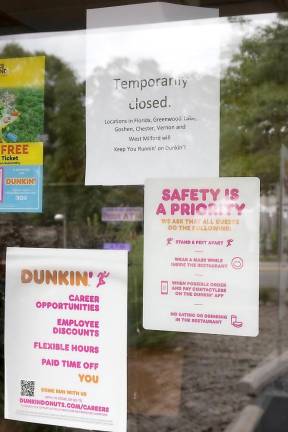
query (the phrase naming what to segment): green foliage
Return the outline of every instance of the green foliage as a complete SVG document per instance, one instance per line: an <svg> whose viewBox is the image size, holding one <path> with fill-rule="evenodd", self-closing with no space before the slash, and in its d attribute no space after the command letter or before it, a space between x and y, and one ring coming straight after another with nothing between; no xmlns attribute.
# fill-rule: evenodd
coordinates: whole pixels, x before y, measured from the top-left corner
<svg viewBox="0 0 288 432"><path fill-rule="evenodd" d="M275 288L263 287L265 288L261 288L259 294L260 302L265 305L265 304L274 303L276 304L277 302L277 291Z"/></svg>
<svg viewBox="0 0 288 432"><path fill-rule="evenodd" d="M55 56L46 56L45 116L46 120L46 131L49 137L49 146L46 152L46 167L47 165L46 177L47 181L56 182L83 182L84 176L85 136L84 121L85 121L84 98L84 85L77 83L75 75L71 69Z"/></svg>
<svg viewBox="0 0 288 432"><path fill-rule="evenodd" d="M288 142L288 53L287 49L288 29L286 22L280 22L259 30L255 37L244 39L239 52L235 55L222 83L221 98L221 175L228 176L260 176L263 191L272 190L279 179L279 157L280 145Z"/></svg>

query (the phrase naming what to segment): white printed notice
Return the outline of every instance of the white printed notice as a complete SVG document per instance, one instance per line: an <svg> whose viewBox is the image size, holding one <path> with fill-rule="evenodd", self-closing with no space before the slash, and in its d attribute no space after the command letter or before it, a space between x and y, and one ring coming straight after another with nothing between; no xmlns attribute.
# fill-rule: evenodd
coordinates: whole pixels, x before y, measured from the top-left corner
<svg viewBox="0 0 288 432"><path fill-rule="evenodd" d="M5 324L5 418L30 422L93 430L126 432L127 398L127 251L75 250L8 248L6 265Z"/></svg>
<svg viewBox="0 0 288 432"><path fill-rule="evenodd" d="M258 332L259 310L259 206L260 194L259 178L230 178L202 179L150 179L145 184L145 211L144 218L145 230L144 253L144 328L148 329L248 336L256 336Z"/></svg>
<svg viewBox="0 0 288 432"><path fill-rule="evenodd" d="M219 90L220 86L219 73L219 24L215 18L209 19L93 29L97 15L97 10L89 10L87 16L87 73L86 98L86 185L133 185L144 184L146 178L178 177L180 167L182 176L218 176L219 164Z"/></svg>

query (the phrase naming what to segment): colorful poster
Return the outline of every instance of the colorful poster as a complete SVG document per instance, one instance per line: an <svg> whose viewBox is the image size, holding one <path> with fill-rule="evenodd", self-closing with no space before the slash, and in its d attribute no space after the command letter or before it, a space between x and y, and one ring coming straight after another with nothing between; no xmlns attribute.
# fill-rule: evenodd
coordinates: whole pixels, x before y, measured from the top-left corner
<svg viewBox="0 0 288 432"><path fill-rule="evenodd" d="M6 264L5 325L5 418L30 422L93 430L126 432L127 372L127 251L79 250L8 248Z"/></svg>
<svg viewBox="0 0 288 432"><path fill-rule="evenodd" d="M0 59L0 187L1 191L0 204L0 212L42 212L43 147L40 142L43 135L44 119L44 92L45 70L45 57L41 56L29 57L6 59Z"/></svg>
<svg viewBox="0 0 288 432"><path fill-rule="evenodd" d="M43 170L43 143L4 143L0 144L0 212L29 212L37 213L42 211Z"/></svg>
<svg viewBox="0 0 288 432"><path fill-rule="evenodd" d="M219 24L216 19L190 20L171 21L137 25L115 26L116 17L111 27L94 29L99 24L98 10L88 10L87 15L87 54L86 116L86 185L133 185L144 184L145 178L178 177L181 166L181 176L190 175L191 171L196 176L218 176L219 166L219 129L220 115L219 92L220 85L219 70ZM128 6L121 15L129 16L130 10ZM111 8L107 8L106 15L111 14ZM206 36L213 33L213 37Z"/></svg>
<svg viewBox="0 0 288 432"><path fill-rule="evenodd" d="M202 179L150 179L145 184L144 244L144 263L143 326L147 329L249 336L258 335L259 295L259 229L260 187L258 178L230 178Z"/></svg>

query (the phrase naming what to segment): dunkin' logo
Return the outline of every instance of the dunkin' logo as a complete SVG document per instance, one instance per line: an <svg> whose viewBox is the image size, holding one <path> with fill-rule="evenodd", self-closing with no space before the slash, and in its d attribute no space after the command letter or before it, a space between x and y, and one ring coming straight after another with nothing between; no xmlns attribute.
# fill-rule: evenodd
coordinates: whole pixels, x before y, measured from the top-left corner
<svg viewBox="0 0 288 432"><path fill-rule="evenodd" d="M36 270L23 269L21 272L21 282L24 284L34 283L40 285L45 283L46 285L53 284L51 285L80 286L84 286L86 287L90 285L90 281L94 279L95 286L98 288L103 285L106 285L106 281L110 275L110 273L106 271L103 271L96 273L89 271L80 272L80 271L44 270Z"/></svg>
<svg viewBox="0 0 288 432"><path fill-rule="evenodd" d="M54 271L46 270L33 270L23 269L21 272L21 282L26 284L31 283L39 284L39 285L44 283L48 285L51 284L56 285L85 286L89 286L89 272L70 271L52 270Z"/></svg>

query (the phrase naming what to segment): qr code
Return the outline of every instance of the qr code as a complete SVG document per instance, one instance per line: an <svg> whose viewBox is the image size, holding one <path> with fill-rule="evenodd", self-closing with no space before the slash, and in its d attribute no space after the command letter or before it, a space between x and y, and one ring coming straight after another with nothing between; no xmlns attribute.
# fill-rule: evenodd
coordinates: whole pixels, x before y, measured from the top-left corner
<svg viewBox="0 0 288 432"><path fill-rule="evenodd" d="M35 381L31 381L21 380L21 396L27 396L32 397L34 396L35 386Z"/></svg>

